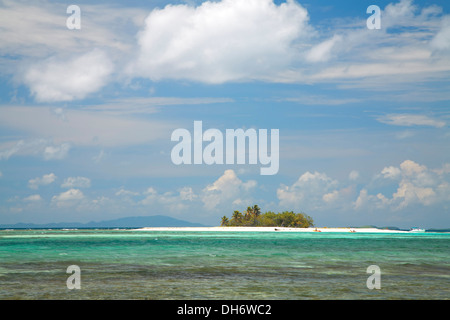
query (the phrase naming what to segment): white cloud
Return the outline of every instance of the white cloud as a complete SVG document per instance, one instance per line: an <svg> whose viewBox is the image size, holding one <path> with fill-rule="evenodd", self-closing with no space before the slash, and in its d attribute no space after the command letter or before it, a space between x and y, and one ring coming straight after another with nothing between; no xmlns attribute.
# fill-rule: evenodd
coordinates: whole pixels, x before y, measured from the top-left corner
<svg viewBox="0 0 450 320"><path fill-rule="evenodd" d="M230 170L225 170L224 174L211 184L205 187L202 191L200 196L205 208L209 210L217 208L219 206L229 204L234 202L236 204L241 204L249 201L249 192L254 189L257 185L256 181L251 180L244 182L238 178L234 170L228 169Z"/></svg>
<svg viewBox="0 0 450 320"><path fill-rule="evenodd" d="M420 187L409 181L401 181L399 186L397 190L393 195L392 200L394 202L398 202L396 209L402 209L406 207L415 203L420 203L424 205L428 205L432 204L435 200L435 193L433 189L429 187L426 188Z"/></svg>
<svg viewBox="0 0 450 320"><path fill-rule="evenodd" d="M323 62L329 60L331 56L333 49L333 48L336 44L338 42L342 41L342 36L338 35L334 35L333 37L322 42L318 44L311 48L309 52L306 55L306 59L311 62Z"/></svg>
<svg viewBox="0 0 450 320"><path fill-rule="evenodd" d="M35 194L24 198L23 201L30 202L34 202L41 201L42 199L40 195L39 194Z"/></svg>
<svg viewBox="0 0 450 320"><path fill-rule="evenodd" d="M22 82L29 86L32 93L38 101L70 101L76 99L81 99L99 89L106 83L107 79L113 68L113 62L122 64L130 56L135 45L135 33L141 27L148 9L85 3L81 7L81 30L69 30L66 26L67 13L66 15L67 4L45 0L34 3L27 1L18 1L2 0L0 7L0 44L0 69L4 72L13 75L16 81ZM100 48L103 53L98 50L92 48Z"/></svg>
<svg viewBox="0 0 450 320"><path fill-rule="evenodd" d="M401 169L393 166L388 166L390 167L385 167L381 172L384 178L389 178L396 179L400 177L401 175Z"/></svg>
<svg viewBox="0 0 450 320"><path fill-rule="evenodd" d="M293 208L297 210L313 210L321 208L327 203L335 200L339 196L337 189L338 185L338 181L331 178L324 173L316 172L312 173L308 171L301 175L297 181L292 186L281 185L277 190L277 198L278 196L280 206L285 207Z"/></svg>
<svg viewBox="0 0 450 320"><path fill-rule="evenodd" d="M180 199L182 200L186 200L193 201L198 198L198 195L196 195L191 187L183 187L180 191Z"/></svg>
<svg viewBox="0 0 450 320"><path fill-rule="evenodd" d="M323 195L322 198L326 203L332 202L338 199L339 197L339 192L336 190L335 190L331 192Z"/></svg>
<svg viewBox="0 0 450 320"><path fill-rule="evenodd" d="M36 149L34 148L36 144L40 145L43 141L33 141L33 143L27 143L23 140L20 140L16 142L14 141L10 141L12 142L2 144L0 147L0 159L1 160L5 159L6 160L8 159L15 154L16 154L25 149Z"/></svg>
<svg viewBox="0 0 450 320"><path fill-rule="evenodd" d="M114 194L117 196L126 197L134 196L137 196L141 194L139 192L135 192L122 188Z"/></svg>
<svg viewBox="0 0 450 320"><path fill-rule="evenodd" d="M166 138L169 129L173 129L175 125L167 122L123 116L122 114L114 116L95 111L67 109L64 113L64 120L54 114L52 108L35 106L31 107L21 106L5 106L0 109L0 126L20 131L35 137L46 137L41 139L23 140L0 147L0 158L8 159L11 155L28 150L27 154L43 153L45 159L57 159L65 157L70 149L71 145L106 146L117 146L141 144L160 138Z"/></svg>
<svg viewBox="0 0 450 320"><path fill-rule="evenodd" d="M77 99L82 99L92 92L95 92L105 85L113 69L112 63L106 54L102 51L95 49L89 52L71 59L67 60L52 58L33 66L28 69L24 76L24 83L29 86L32 93L36 98L36 100L42 102L69 101Z"/></svg>
<svg viewBox="0 0 450 320"><path fill-rule="evenodd" d="M383 26L388 27L398 26L405 25L414 25L415 12L419 9L414 5L412 0L402 0L396 3L389 3L385 8L383 14Z"/></svg>
<svg viewBox="0 0 450 320"><path fill-rule="evenodd" d="M273 82L327 82L347 80L346 86L380 86L389 78L390 84L441 79L447 79L450 70L449 43L450 17L442 15L442 9L437 6L420 7L409 0L403 0L387 5L382 12L382 29L371 32L365 28L365 20L359 16L355 19L342 20L326 29L316 29L310 24L307 10L294 0L277 5L271 0L237 0L205 1L198 5L171 5L149 12L143 9L84 4L82 8L82 32L72 32L65 27L65 5L42 1L37 5L6 0L0 10L0 44L0 65L23 80L38 101L70 101L83 98L99 90L110 80L114 68L119 79L145 77L155 81L166 79L185 79L209 83L259 80ZM112 65L129 65L125 72ZM77 81L81 75L86 81ZM22 70L22 74L17 76L17 70ZM10 59L18 55L24 58Z"/></svg>
<svg viewBox="0 0 450 320"><path fill-rule="evenodd" d="M62 143L61 145L57 146L49 146L45 147L43 154L45 160L60 160L66 158L70 149L70 144L68 143Z"/></svg>
<svg viewBox="0 0 450 320"><path fill-rule="evenodd" d="M24 57L35 57L39 58L62 53L83 53L95 47L108 48L108 51L117 53L126 52L131 49L134 39L130 35L141 25L147 10L127 7L120 7L108 5L90 4L84 3L81 7L81 31L68 30L66 26L66 19L70 16L66 14L67 4L44 0L37 3L33 3L29 1L19 1L3 0L0 9L0 44L1 42L0 55L10 56L17 55Z"/></svg>
<svg viewBox="0 0 450 320"><path fill-rule="evenodd" d="M171 5L149 12L144 9L84 4L82 8L82 33L65 29L65 5L42 0L38 5L22 2L5 0L0 8L0 44L0 66L26 83L37 101L70 101L84 98L102 88L110 79L114 69L118 79L144 77L157 81L165 79L185 79L209 83L259 80L273 82L326 82L347 80L346 86L380 86L389 78L391 86L397 83L447 79L450 70L449 43L450 17L442 15L442 9L436 5L421 7L408 0L403 0L387 5L382 12L382 29L371 32L365 28L365 20L359 16L346 24L342 21L319 31L310 24L307 10L294 0L277 5L271 0L237 0L205 1L198 5ZM112 65L129 65L126 72L118 69ZM19 76L16 70L22 70Z"/></svg>
<svg viewBox="0 0 450 320"><path fill-rule="evenodd" d="M247 206L251 203L250 195L258 184L253 180L243 181L238 178L233 170L226 170L222 176L204 188L197 192L190 186L184 186L175 191L162 192L154 187L148 187L144 192L137 192L124 189L123 187L115 193L118 198L115 204L116 208L123 205L147 212L150 207L152 210L169 212L173 214L180 215L194 211L203 218L207 215L212 217L212 212L216 212L219 210L231 210L237 206Z"/></svg>
<svg viewBox="0 0 450 320"><path fill-rule="evenodd" d="M138 203L145 206L159 207L169 211L173 213L184 213L191 203L196 197L191 188L186 187L181 189L178 193L172 192L159 193L154 187L150 187L144 192L145 198Z"/></svg>
<svg viewBox="0 0 450 320"><path fill-rule="evenodd" d="M352 170L349 174L349 180L353 181L357 180L360 176L359 172L356 170Z"/></svg>
<svg viewBox="0 0 450 320"><path fill-rule="evenodd" d="M446 15L442 21L441 28L435 35L431 42L431 46L439 50L449 50L450 48L450 15Z"/></svg>
<svg viewBox="0 0 450 320"><path fill-rule="evenodd" d="M394 210L400 210L418 205L428 206L449 201L450 197L450 187L445 177L445 170L431 170L424 165L421 165L411 160L405 160L397 167L392 166L384 168L381 172L381 176L386 179L398 179L398 183L396 191L392 193L391 197L387 197L381 193L371 196L366 188L360 191L359 196L354 203L354 209L371 208L382 208Z"/></svg>
<svg viewBox="0 0 450 320"><path fill-rule="evenodd" d="M11 141L0 144L0 160L3 159L8 160L11 156L16 155L40 155L46 160L58 159L56 160L64 159L67 155L70 148L70 144L66 143L56 145L47 139L41 138L34 138L32 139L15 141ZM6 119L0 119L0 124L2 121L6 121Z"/></svg>
<svg viewBox="0 0 450 320"><path fill-rule="evenodd" d="M427 167L423 165L419 165L419 164L411 160L406 160L400 164L400 167L401 171L405 176L412 177L416 176L427 171Z"/></svg>
<svg viewBox="0 0 450 320"><path fill-rule="evenodd" d="M290 81L300 81L302 76L305 81L322 82L334 82L347 80L346 84L340 87L370 87L375 88L384 87L388 78L391 89L395 85L441 79L447 79L450 68L450 57L447 51L435 54L436 47L446 47L445 40L447 32L446 16L442 16L440 8L436 6L432 6L420 8L411 1L407 0L402 0L395 3L388 4L381 13L381 30L368 30L365 26L365 20L354 20L346 24L339 20L339 25L329 27L330 32L324 33L322 42L314 46L312 50L317 50L317 57L322 63L311 66L304 66L303 72L294 71L290 76ZM332 47L332 51L327 50Z"/></svg>
<svg viewBox="0 0 450 320"><path fill-rule="evenodd" d="M91 185L91 181L89 178L83 177L68 177L70 178L66 178L61 186L63 188L89 188Z"/></svg>
<svg viewBox="0 0 450 320"><path fill-rule="evenodd" d="M38 189L40 185L41 186L45 186L50 184L54 182L57 178L57 177L54 173L50 173L50 174L43 175L42 177L37 177L28 181L28 187L32 189Z"/></svg>
<svg viewBox="0 0 450 320"><path fill-rule="evenodd" d="M234 100L230 98L218 98L210 97L206 98L202 97L193 98L185 97L133 97L131 98L120 98L107 101L102 104L89 106L85 107L85 110L90 111L100 111L104 114L120 116L135 114L141 115L144 114L153 114L158 112L160 106L181 105L195 105L210 104L234 102Z"/></svg>
<svg viewBox="0 0 450 320"><path fill-rule="evenodd" d="M386 207L390 202L383 194L379 193L376 195L371 195L369 194L367 189L363 188L362 190L361 188L359 195L355 201L353 202L353 206L355 210L367 209L369 208L370 210L377 209L386 209Z"/></svg>
<svg viewBox="0 0 450 320"><path fill-rule="evenodd" d="M450 172L450 163L447 163L443 164L442 168L438 169L436 169L433 171L440 175L442 175L449 174Z"/></svg>
<svg viewBox="0 0 450 320"><path fill-rule="evenodd" d="M58 195L53 196L51 201L58 207L63 207L72 206L77 204L81 202L80 201L84 199L85 197L82 191L78 189L70 189L67 191L63 192Z"/></svg>
<svg viewBox="0 0 450 320"><path fill-rule="evenodd" d="M211 83L259 79L268 79L287 69L297 53L293 42L310 36L310 29L307 24L308 19L307 10L292 0L277 6L270 0L224 0L216 2L207 1L196 7L185 5L169 5L162 9L154 9L145 20L145 28L138 34L139 52L137 60L130 68L131 73L138 76L144 76L154 80L169 78L176 79L186 79Z"/></svg>
<svg viewBox="0 0 450 320"><path fill-rule="evenodd" d="M430 126L434 127L439 128L446 126L446 122L444 121L431 118L425 115L409 114L387 114L376 119L380 122L387 124L401 126Z"/></svg>

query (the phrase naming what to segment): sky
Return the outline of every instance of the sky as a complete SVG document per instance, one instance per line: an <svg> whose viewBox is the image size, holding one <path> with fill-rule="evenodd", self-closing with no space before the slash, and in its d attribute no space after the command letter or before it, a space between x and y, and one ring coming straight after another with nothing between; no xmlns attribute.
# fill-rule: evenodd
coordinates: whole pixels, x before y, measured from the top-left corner
<svg viewBox="0 0 450 320"><path fill-rule="evenodd" d="M0 1L0 224L101 221L130 216L163 215L208 225L218 225L222 216L258 203L263 212L291 210L312 216L317 226L360 226L365 225L437 228L450 227L450 3L446 1L336 1L326 0L116 1ZM170 138L177 128L194 135L194 121L201 121L203 130L215 129L223 134L229 129L279 130L279 167L275 174L261 175L261 163L174 164L171 154L178 142ZM367 8L375 4L380 8L379 17Z"/></svg>

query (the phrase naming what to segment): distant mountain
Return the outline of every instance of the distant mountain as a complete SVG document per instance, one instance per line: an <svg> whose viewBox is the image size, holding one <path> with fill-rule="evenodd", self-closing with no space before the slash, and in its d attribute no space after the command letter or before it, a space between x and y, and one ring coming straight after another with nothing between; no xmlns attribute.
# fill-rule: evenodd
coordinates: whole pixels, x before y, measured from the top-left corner
<svg viewBox="0 0 450 320"><path fill-rule="evenodd" d="M6 224L0 225L0 228L130 228L153 227L205 227L206 225L191 222L161 215L155 215L153 216L144 216L128 217L111 220L99 221L92 221L87 223L69 222L52 223L42 224L23 223L11 224Z"/></svg>

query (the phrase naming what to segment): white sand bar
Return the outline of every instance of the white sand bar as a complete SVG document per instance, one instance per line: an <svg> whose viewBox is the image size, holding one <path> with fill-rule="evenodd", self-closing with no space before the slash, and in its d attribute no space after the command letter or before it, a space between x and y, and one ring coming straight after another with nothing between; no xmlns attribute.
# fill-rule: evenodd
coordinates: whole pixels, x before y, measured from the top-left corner
<svg viewBox="0 0 450 320"><path fill-rule="evenodd" d="M139 231L213 231L236 232L242 232L240 231L249 232L345 232L368 233L408 233L408 231L393 230L373 228L332 228L322 227L298 228L276 227L143 227L145 228L134 229L132 230Z"/></svg>

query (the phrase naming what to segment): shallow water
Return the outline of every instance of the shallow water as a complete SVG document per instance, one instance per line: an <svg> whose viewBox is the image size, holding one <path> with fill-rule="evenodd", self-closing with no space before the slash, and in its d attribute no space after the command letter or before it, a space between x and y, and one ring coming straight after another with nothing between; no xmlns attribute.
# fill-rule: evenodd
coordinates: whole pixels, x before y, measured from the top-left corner
<svg viewBox="0 0 450 320"><path fill-rule="evenodd" d="M284 299L448 299L450 295L450 234L441 233L409 234L308 233L232 232L132 231L128 230L0 230L0 299ZM68 290L66 283L69 275L66 270L69 265L80 266L81 289ZM381 271L381 289L367 289L366 281L371 274L366 272L369 265L377 265Z"/></svg>

